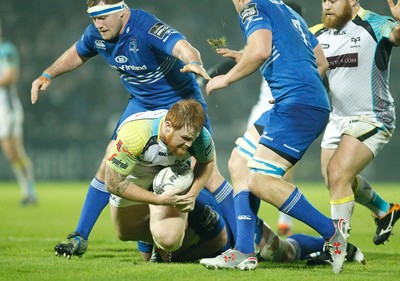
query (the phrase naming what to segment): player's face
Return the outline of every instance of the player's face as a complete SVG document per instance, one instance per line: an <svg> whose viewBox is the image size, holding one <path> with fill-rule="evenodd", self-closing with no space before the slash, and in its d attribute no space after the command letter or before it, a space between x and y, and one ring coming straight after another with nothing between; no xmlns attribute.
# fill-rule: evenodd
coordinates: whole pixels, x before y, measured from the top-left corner
<svg viewBox="0 0 400 281"><path fill-rule="evenodd" d="M119 12L111 14L97 17L93 17L92 19L95 26L101 35L103 39L107 41L116 38L120 34L123 27L123 22L122 20L121 13Z"/></svg>
<svg viewBox="0 0 400 281"><path fill-rule="evenodd" d="M322 0L322 21L325 27L329 28L340 29L348 22L352 19L352 9L350 5L349 0Z"/></svg>
<svg viewBox="0 0 400 281"><path fill-rule="evenodd" d="M173 153L174 155L179 156L183 156L187 153L188 149L192 146L193 142L197 136L193 131L189 130L186 128L182 128L178 130L176 130L171 127L170 126L170 130L168 130L165 136L165 143L167 146L169 151Z"/></svg>

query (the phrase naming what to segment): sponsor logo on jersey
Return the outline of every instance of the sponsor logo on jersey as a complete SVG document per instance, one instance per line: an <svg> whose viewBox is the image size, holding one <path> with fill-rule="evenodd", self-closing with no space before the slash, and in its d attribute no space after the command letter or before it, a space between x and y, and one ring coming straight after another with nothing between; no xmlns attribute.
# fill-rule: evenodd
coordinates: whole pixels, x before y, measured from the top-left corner
<svg viewBox="0 0 400 281"><path fill-rule="evenodd" d="M324 49L326 49L330 48L330 44L321 44L321 47Z"/></svg>
<svg viewBox="0 0 400 281"><path fill-rule="evenodd" d="M147 70L147 66L145 65L140 66L132 65L119 65L121 66L113 65L109 65L114 69L124 71L138 71Z"/></svg>
<svg viewBox="0 0 400 281"><path fill-rule="evenodd" d="M240 13L240 16L242 20L242 23L244 23L248 20L251 21L253 16L258 16L259 14L256 3L254 3L246 6L245 7Z"/></svg>
<svg viewBox="0 0 400 281"><path fill-rule="evenodd" d="M338 67L357 67L358 65L358 53L351 53L349 54L344 54L339 56L335 56L329 57L327 58L329 65L329 69L334 69Z"/></svg>
<svg viewBox="0 0 400 281"><path fill-rule="evenodd" d="M127 62L128 60L126 56L123 56L122 55L115 57L115 61L118 63L122 63L120 64Z"/></svg>
<svg viewBox="0 0 400 281"><path fill-rule="evenodd" d="M172 30L172 28L164 23L160 22L158 22L152 26L148 33L152 35L158 37L156 38L163 39L167 33L168 35Z"/></svg>
<svg viewBox="0 0 400 281"><path fill-rule="evenodd" d="M128 167L128 163L125 163L115 157L118 155L115 153L110 157L108 158L108 162L109 160L113 165L123 169L126 169Z"/></svg>

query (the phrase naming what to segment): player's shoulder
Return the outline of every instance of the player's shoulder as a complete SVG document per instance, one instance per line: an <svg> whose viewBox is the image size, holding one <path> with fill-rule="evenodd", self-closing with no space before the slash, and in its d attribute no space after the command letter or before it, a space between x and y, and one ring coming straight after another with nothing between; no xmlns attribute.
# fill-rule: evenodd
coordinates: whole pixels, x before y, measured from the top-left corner
<svg viewBox="0 0 400 281"><path fill-rule="evenodd" d="M316 36L317 36L327 30L327 28L321 23L316 25L315 25L309 28L310 32L314 34Z"/></svg>

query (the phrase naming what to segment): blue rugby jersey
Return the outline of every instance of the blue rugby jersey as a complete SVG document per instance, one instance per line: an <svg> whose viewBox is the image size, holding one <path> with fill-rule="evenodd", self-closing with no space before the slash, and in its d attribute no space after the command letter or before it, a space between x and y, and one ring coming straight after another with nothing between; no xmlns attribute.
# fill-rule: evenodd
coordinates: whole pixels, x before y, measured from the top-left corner
<svg viewBox="0 0 400 281"><path fill-rule="evenodd" d="M246 40L255 31L259 29L269 29L272 33L272 51L271 55L260 68L261 73L268 83L270 87L276 104L281 103L302 104L327 109L329 109L329 103L326 91L318 71L313 50L317 43L316 39L308 29L307 25L301 17L280 0L253 0L246 5L239 14L240 25L244 34Z"/></svg>
<svg viewBox="0 0 400 281"><path fill-rule="evenodd" d="M180 70L183 66L183 62L171 56L173 48L178 41L186 38L182 34L154 16L142 10L131 9L131 14L124 31L115 41L104 41L94 24L90 24L76 46L79 55L89 58L98 55L102 56L111 67L119 72L121 81L137 103L148 110L164 109L183 98L193 98L204 103L200 89L192 73L181 73Z"/></svg>

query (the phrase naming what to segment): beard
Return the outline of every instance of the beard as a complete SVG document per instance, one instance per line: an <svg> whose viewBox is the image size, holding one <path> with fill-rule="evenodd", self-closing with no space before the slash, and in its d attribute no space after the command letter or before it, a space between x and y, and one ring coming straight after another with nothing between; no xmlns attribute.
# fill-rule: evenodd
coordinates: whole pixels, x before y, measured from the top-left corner
<svg viewBox="0 0 400 281"><path fill-rule="evenodd" d="M329 17L327 17L323 10L322 13L322 21L325 27L327 28L331 28L339 30L345 26L351 19L352 21L352 9L349 3L349 2L346 1L344 6L340 12L339 11L339 15L332 15Z"/></svg>

